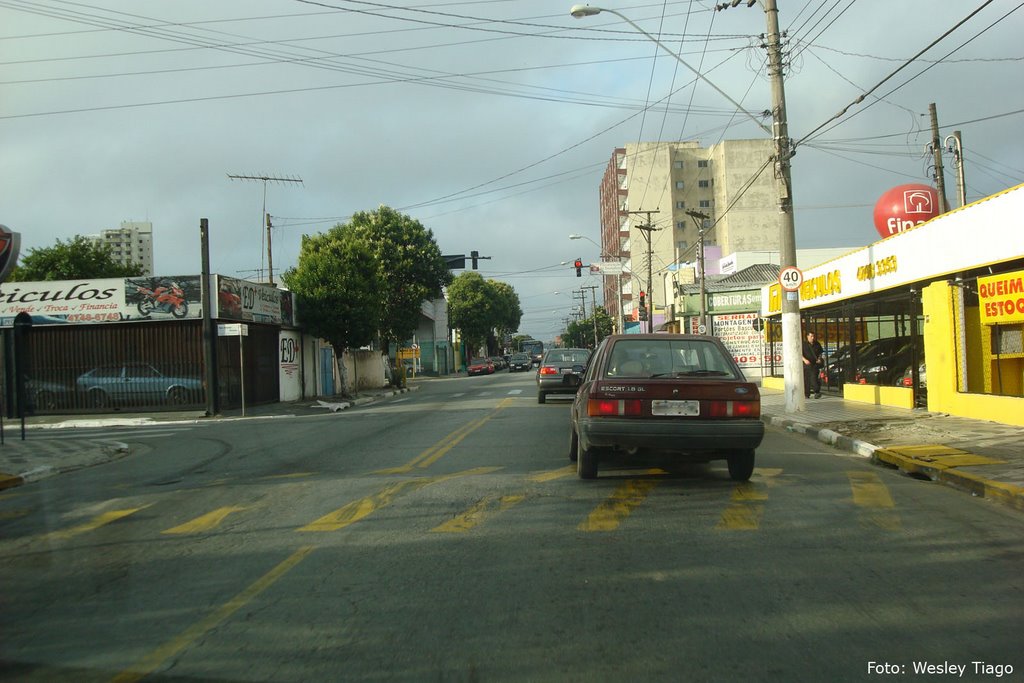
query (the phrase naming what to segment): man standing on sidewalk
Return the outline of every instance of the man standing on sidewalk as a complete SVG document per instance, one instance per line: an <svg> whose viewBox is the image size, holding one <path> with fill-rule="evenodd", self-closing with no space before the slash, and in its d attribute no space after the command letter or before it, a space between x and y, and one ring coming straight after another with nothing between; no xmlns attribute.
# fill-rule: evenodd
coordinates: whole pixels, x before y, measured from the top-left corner
<svg viewBox="0 0 1024 683"><path fill-rule="evenodd" d="M820 373L819 369L823 353L823 347L816 339L814 331L808 331L803 346L802 355L804 367L804 389L805 397L809 398L813 394L816 399L821 397Z"/></svg>

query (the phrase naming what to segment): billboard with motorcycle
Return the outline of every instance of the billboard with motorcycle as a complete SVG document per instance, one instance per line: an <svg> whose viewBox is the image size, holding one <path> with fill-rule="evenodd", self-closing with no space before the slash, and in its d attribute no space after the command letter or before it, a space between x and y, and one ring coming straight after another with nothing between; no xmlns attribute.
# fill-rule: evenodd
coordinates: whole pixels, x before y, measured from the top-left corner
<svg viewBox="0 0 1024 683"><path fill-rule="evenodd" d="M200 276L195 275L183 276L162 276L121 279L103 279L36 282L11 282L0 284L0 327L12 327L15 316L23 312L31 316L34 325L81 323L102 323L128 321L201 318Z"/></svg>

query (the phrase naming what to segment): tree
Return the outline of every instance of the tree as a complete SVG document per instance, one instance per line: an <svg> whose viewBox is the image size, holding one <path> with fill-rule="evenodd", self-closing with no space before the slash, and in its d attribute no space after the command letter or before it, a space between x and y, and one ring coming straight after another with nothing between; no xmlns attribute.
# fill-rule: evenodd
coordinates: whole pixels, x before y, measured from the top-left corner
<svg viewBox="0 0 1024 683"><path fill-rule="evenodd" d="M372 252L351 227L339 225L320 235L303 236L297 266L285 272L281 279L297 297L302 324L311 333L330 342L339 358L346 348L368 345L377 333L376 316L380 286L377 269L365 267L373 258Z"/></svg>
<svg viewBox="0 0 1024 683"><path fill-rule="evenodd" d="M467 271L455 278L448 290L450 324L462 332L463 339L471 350L487 346L489 354L498 352L495 334L502 337L517 330L522 316L520 301L513 287L505 283L493 280L484 280L478 273Z"/></svg>
<svg viewBox="0 0 1024 683"><path fill-rule="evenodd" d="M381 206L378 210L371 212L359 212L353 215L347 226L369 251L372 257L359 264L365 268L368 262L375 269L379 288L375 319L377 329L385 348L392 342L399 343L412 337L417 328L422 301L442 296L443 287L452 281L452 276L431 231L427 229L418 221L387 206Z"/></svg>
<svg viewBox="0 0 1024 683"><path fill-rule="evenodd" d="M594 327L596 318L598 342L612 333L613 325L612 319L603 307L598 307L591 317L581 320L568 323L563 338L567 346L581 348L589 348L594 347Z"/></svg>
<svg viewBox="0 0 1024 683"><path fill-rule="evenodd" d="M76 236L65 242L58 239L54 247L30 249L27 255L20 259L20 264L9 274L8 281L19 281L23 282L132 277L143 275L143 267L138 264L123 265L114 259L109 245L100 244L80 235Z"/></svg>
<svg viewBox="0 0 1024 683"><path fill-rule="evenodd" d="M489 289L485 280L477 272L467 271L455 278L448 289L449 311L449 321L451 326L460 330L464 341L469 349L478 349L484 345L493 328L493 322L490 311Z"/></svg>

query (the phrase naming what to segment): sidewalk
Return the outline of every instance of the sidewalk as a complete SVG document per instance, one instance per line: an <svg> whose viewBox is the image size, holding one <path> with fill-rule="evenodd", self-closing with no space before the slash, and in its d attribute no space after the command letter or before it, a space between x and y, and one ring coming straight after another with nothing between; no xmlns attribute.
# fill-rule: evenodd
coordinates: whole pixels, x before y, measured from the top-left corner
<svg viewBox="0 0 1024 683"><path fill-rule="evenodd" d="M1024 428L992 422L951 416L946 414L858 403L827 395L806 401L806 411L786 414L783 391L762 388L762 418L766 423L810 436L844 451L870 458L875 463L898 468L909 474L949 484L977 496L988 498L1024 511Z"/></svg>
<svg viewBox="0 0 1024 683"><path fill-rule="evenodd" d="M786 414L783 391L762 388L762 419L769 424L815 438L843 452L858 455L917 476L922 476L1024 510L1024 428L924 411L862 404L827 395L806 401L806 410L796 414ZM129 454L127 446L108 440L46 439L51 430L84 427L137 425L204 420L269 419L300 415L328 414L418 388L422 380L411 380L407 390L384 389L359 396L353 400L333 402L312 400L248 407L243 418L238 408L209 419L201 411L111 415L90 417L48 416L27 419L26 440L22 442L18 420L4 420L4 445L0 447L0 490L56 474L109 461Z"/></svg>

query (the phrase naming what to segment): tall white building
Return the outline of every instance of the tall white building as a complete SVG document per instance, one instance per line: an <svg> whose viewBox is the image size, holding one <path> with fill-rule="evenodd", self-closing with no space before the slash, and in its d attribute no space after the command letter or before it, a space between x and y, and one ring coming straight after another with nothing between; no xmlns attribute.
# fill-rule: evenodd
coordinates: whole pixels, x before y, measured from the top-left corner
<svg viewBox="0 0 1024 683"><path fill-rule="evenodd" d="M774 151L771 139L726 140L703 148L698 141L631 143L614 151L600 186L602 255L605 260L622 260L627 270L617 283L614 275L605 277L605 306L614 319L619 315L634 319L640 291L650 288L646 306L664 309L667 296L661 285L662 274L675 264L696 261L701 225L704 229L704 243L709 258L741 251L779 251L778 189L769 160ZM661 317L655 316L655 329Z"/></svg>
<svg viewBox="0 0 1024 683"><path fill-rule="evenodd" d="M113 258L118 262L124 265L131 263L142 265L144 275L153 275L153 256L152 223L148 221L123 221L118 229L103 230L99 236L92 236L95 241L110 247Z"/></svg>

